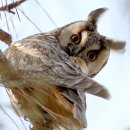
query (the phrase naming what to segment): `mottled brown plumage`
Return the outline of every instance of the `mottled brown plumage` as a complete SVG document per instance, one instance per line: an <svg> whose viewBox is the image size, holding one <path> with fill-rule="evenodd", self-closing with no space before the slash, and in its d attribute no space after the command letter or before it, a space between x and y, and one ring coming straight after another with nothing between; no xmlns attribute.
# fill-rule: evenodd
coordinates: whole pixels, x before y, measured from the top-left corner
<svg viewBox="0 0 130 130"><path fill-rule="evenodd" d="M106 88L100 84L90 78L99 72L107 62L110 52L114 44L114 49L120 50L125 48L125 42L120 41L120 42L111 40L101 35L97 31L97 23L98 17L107 9L103 8L98 9L93 11L89 14L87 21L78 21L67 25L50 32L33 35L19 41L13 44L5 51L5 55L7 59L16 72L16 78L23 84L16 87L15 80L13 82L15 85L6 84L5 87L7 87L16 110L20 115L25 117L32 123L33 127L31 130L50 130L59 129L63 127L68 130L80 130L87 127L87 123L85 115L86 107L86 101L85 92L105 98L109 98L109 94Z"/></svg>

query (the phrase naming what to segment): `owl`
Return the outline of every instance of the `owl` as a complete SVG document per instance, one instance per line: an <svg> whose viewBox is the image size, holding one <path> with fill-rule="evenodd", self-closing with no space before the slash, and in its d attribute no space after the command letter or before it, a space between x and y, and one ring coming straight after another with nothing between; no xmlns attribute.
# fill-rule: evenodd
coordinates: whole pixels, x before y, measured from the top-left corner
<svg viewBox="0 0 130 130"><path fill-rule="evenodd" d="M124 49L125 45L125 41L117 41L106 37L98 33L97 27L98 17L105 12L106 8L99 8L89 13L87 20L83 21L77 21L56 29L49 32L37 34L28 37L24 39L18 41L10 46L4 53L12 71L9 73L14 73L12 78L4 79L3 82L10 96L12 103L17 114L21 116L30 121L32 125L31 130L57 130L63 128L67 130L81 130L87 127L87 122L85 114L86 110L86 97L85 93L88 93L107 99L109 98L109 93L105 87L92 79L104 66L107 62L110 54L111 49L116 51Z"/></svg>

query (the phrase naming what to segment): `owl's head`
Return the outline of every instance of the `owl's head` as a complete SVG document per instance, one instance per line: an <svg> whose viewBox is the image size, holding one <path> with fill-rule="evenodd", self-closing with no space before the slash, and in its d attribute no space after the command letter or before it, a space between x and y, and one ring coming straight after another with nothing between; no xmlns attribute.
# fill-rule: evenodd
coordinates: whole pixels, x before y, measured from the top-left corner
<svg viewBox="0 0 130 130"><path fill-rule="evenodd" d="M88 69L88 76L92 77L93 76L97 74L103 67L106 63L110 54L110 51L111 49L116 51L123 50L125 46L125 42L123 41L118 41L111 39L99 34L97 30L97 23L99 18L106 10L106 8L99 8L89 13L88 18L86 21L77 21L69 24L59 29L59 31L58 38L60 43L63 48L67 53L70 56L76 57L80 57L85 62Z"/></svg>

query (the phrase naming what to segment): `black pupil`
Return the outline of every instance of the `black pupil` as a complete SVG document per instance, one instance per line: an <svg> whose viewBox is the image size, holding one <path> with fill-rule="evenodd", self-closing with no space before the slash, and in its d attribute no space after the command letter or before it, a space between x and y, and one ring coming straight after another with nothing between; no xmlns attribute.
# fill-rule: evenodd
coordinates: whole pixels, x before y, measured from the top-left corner
<svg viewBox="0 0 130 130"><path fill-rule="evenodd" d="M73 37L72 35L72 40L73 42L77 42L79 40L78 37L79 36L74 35Z"/></svg>
<svg viewBox="0 0 130 130"><path fill-rule="evenodd" d="M94 59L95 55L94 54L90 54L89 57L90 59Z"/></svg>
<svg viewBox="0 0 130 130"><path fill-rule="evenodd" d="M96 59L96 54L94 52L90 52L89 54L88 52L88 58L92 61Z"/></svg>

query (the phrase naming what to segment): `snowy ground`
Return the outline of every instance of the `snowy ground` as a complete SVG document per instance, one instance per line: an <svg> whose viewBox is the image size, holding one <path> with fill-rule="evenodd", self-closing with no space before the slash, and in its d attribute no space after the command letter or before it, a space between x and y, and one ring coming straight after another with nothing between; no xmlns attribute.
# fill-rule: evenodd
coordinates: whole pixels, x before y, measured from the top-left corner
<svg viewBox="0 0 130 130"><path fill-rule="evenodd" d="M56 28L56 25L59 27L73 21L78 20L83 20L87 18L87 15L90 11L99 7L108 7L109 11L104 14L99 23L98 29L100 33L107 36L107 37L124 40L127 42L126 51L123 55L112 52L108 63L105 67L95 79L97 81L106 86L112 95L111 100L107 101L96 97L91 95L87 95L87 110L86 114L88 122L88 128L85 130L128 130L130 127L130 85L129 81L130 81L129 75L130 71L129 67L130 65L130 58L129 60L130 52L130 23L129 25L130 19L130 4L129 0L70 0L63 1L59 0L51 1L53 0L38 0L41 4L46 10L56 24L54 25L51 21L43 11L34 0L28 0L28 2L24 3L22 7L31 20L35 22L39 29L43 32L45 32ZM19 118L15 116L12 109L10 108L10 104L9 99L4 89L5 88L0 88L0 103L6 112L6 115L0 107L0 130L25 130ZM10 28L10 33L13 34L14 38L13 40L15 41L22 38L32 34L39 33L39 30L25 18L22 13L18 13L20 14L21 21L20 22L17 16L11 16L15 25L17 36L11 24L11 22L8 17ZM4 20L4 14L2 14L2 19L0 19L0 28L7 30L7 27ZM7 116L7 112L14 121L18 124L19 128L17 128L13 121ZM1 43L0 44L0 48L3 50L8 47Z"/></svg>

